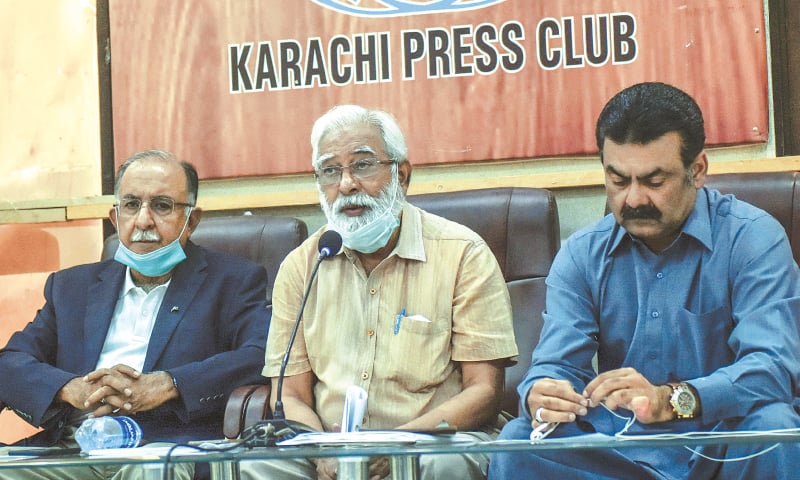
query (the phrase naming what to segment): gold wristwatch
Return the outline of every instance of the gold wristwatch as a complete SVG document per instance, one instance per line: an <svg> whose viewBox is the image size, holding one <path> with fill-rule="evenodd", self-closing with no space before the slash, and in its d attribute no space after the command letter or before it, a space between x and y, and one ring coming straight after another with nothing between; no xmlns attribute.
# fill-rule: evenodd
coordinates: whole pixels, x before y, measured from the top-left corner
<svg viewBox="0 0 800 480"><path fill-rule="evenodd" d="M669 400L675 414L678 419L692 419L699 415L700 409L700 401L694 389L688 383L669 383L672 389L672 393Z"/></svg>

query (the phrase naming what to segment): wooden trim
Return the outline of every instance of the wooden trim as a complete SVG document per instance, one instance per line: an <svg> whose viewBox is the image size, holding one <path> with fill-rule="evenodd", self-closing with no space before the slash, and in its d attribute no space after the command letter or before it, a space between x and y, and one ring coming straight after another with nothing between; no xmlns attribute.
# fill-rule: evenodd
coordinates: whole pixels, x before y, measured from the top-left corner
<svg viewBox="0 0 800 480"><path fill-rule="evenodd" d="M455 180L450 175L441 175L445 180L439 181L423 180L412 183L409 193L414 194L469 190L494 187L523 187L546 188L552 190L603 186L604 182L602 169L598 161L596 167L575 171L565 171L549 173L508 174L489 177L478 174ZM277 191L274 182L263 182L262 186L257 182L244 193L225 193L226 187L217 187L215 181L201 182L202 195L200 205L204 210L212 211L316 205L319 199L317 190L304 183ZM107 218L109 209L114 201L112 194L84 198L43 200L23 202L0 202L0 224L16 223L61 222L65 221ZM800 156L750 160L712 162L709 167L710 174L784 171L800 171ZM446 168L459 168L455 165Z"/></svg>

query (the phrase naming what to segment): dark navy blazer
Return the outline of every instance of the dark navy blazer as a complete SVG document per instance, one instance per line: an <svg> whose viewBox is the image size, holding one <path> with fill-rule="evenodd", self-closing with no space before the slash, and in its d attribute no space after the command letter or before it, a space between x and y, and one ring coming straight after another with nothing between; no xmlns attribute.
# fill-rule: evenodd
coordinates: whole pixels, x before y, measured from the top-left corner
<svg viewBox="0 0 800 480"><path fill-rule="evenodd" d="M183 442L193 439L221 438L225 404L231 391L239 385L266 382L261 374L270 315L266 302L267 274L263 267L242 258L205 249L188 242L186 248L187 258L176 267L156 319L143 368L144 372L167 370L174 376L179 386L180 397L150 411L137 413L135 418L142 427L145 441ZM15 333L0 353L0 399L33 425L41 426L46 430L23 443L49 445L58 440L73 407L53 402L57 392L70 380L95 369L123 283L126 267L112 259L102 262L74 267L49 275L45 287L45 305L22 331Z"/></svg>

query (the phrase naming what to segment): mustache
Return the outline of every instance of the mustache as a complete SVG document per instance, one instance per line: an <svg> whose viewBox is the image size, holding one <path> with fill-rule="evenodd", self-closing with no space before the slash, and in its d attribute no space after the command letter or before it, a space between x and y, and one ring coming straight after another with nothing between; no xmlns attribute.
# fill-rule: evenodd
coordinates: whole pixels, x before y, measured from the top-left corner
<svg viewBox="0 0 800 480"><path fill-rule="evenodd" d="M621 217L625 220L634 220L638 219L647 220L658 220L662 217L662 212L654 206L650 205L646 205L638 207L630 207L626 205L621 209Z"/></svg>
<svg viewBox="0 0 800 480"><path fill-rule="evenodd" d="M161 238L159 234L154 230L143 230L135 229L131 236L131 242L151 241L156 242L160 242Z"/></svg>
<svg viewBox="0 0 800 480"><path fill-rule="evenodd" d="M377 207L379 202L368 194L361 192L350 195L340 195L333 203L332 208L334 212L341 213L345 208L352 207L365 207L373 209Z"/></svg>

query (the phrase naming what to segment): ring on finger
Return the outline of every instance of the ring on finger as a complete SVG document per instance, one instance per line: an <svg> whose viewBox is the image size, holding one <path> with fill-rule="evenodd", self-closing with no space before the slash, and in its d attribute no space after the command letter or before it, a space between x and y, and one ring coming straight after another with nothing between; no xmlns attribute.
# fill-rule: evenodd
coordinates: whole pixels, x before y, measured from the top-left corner
<svg viewBox="0 0 800 480"><path fill-rule="evenodd" d="M101 398L101 399L99 403L103 405L107 404L106 403L106 399L105 398Z"/></svg>
<svg viewBox="0 0 800 480"><path fill-rule="evenodd" d="M544 410L544 406L541 406L536 409L534 416L534 420L535 420L539 423L544 423L544 421L541 416L542 411Z"/></svg>

